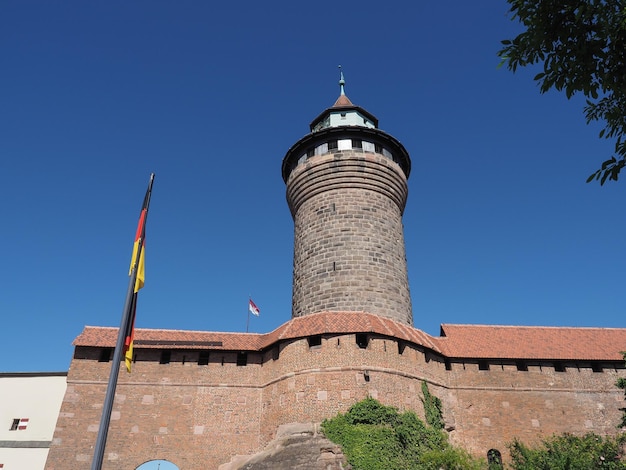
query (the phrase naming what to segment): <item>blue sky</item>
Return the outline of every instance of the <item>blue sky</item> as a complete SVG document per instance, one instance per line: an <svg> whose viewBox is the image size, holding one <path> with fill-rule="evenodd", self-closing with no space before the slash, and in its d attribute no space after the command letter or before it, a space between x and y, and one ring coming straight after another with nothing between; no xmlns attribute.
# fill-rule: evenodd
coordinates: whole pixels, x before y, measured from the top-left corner
<svg viewBox="0 0 626 470"><path fill-rule="evenodd" d="M506 1L489 2L479 7L469 2L233 2L167 1L53 2L8 0L0 5L0 104L0 215L2 222L0 293L4 353L0 361L0 371L57 371L69 368L73 341L85 325L118 326L128 281L127 272L137 219L150 172L156 175L147 229L146 285L140 294L136 327L245 332L249 295L261 309L261 317L250 318L250 332L268 333L290 319L293 229L280 170L282 158L291 145L307 133L310 121L334 102L339 93L337 64L343 64L348 98L379 118L380 128L398 138L411 154L412 166L404 223L415 327L437 336L442 323L623 327L625 249L624 183L585 184L585 179L611 154L613 142L597 139L599 127L585 125L581 99L568 100L559 93L540 94L532 79L537 70L523 70L515 74L497 68L500 40L513 37L520 27L509 19Z"/></svg>

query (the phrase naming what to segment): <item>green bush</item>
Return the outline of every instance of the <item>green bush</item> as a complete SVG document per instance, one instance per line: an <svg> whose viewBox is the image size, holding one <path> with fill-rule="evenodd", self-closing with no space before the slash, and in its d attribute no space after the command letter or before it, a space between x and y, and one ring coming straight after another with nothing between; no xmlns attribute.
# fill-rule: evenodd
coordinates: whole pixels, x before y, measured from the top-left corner
<svg viewBox="0 0 626 470"><path fill-rule="evenodd" d="M626 470L626 464L620 460L620 448L626 439L623 435L617 438L609 437L603 437L590 433L582 437L566 434L553 436L542 441L541 446L530 448L516 440L509 446L514 470L588 470L595 469Z"/></svg>
<svg viewBox="0 0 626 470"><path fill-rule="evenodd" d="M446 433L438 427L437 420L432 420L435 425L423 423L412 410L401 413L395 408L383 405L375 399L368 398L351 406L346 414L340 414L322 423L322 429L327 438L340 445L354 470L465 470L502 469L500 464L488 465L484 459L477 459L464 450L451 446ZM509 445L512 462L509 468L513 470L626 470L626 463L621 461L621 448L626 442L626 435L615 437L602 437L591 433L581 437L567 434L553 436L542 441L540 445L531 448L517 440Z"/></svg>
<svg viewBox="0 0 626 470"><path fill-rule="evenodd" d="M372 425L380 424L395 425L399 415L396 408L389 406L385 406L376 400L370 397L369 397L352 406L346 416L349 424L374 424Z"/></svg>
<svg viewBox="0 0 626 470"><path fill-rule="evenodd" d="M454 448L448 443L447 436L442 430L426 424L410 411L399 413L396 408L384 405L372 398L368 398L351 406L346 414L339 414L334 418L326 420L322 423L322 429L327 438L340 445L354 470L475 470L487 468L483 460L475 459L462 450Z"/></svg>

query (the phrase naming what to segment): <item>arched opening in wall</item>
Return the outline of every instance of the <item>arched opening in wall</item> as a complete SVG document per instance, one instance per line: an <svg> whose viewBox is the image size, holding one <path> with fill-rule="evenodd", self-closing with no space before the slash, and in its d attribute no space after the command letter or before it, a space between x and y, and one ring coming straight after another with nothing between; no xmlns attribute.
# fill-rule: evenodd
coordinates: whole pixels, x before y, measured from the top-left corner
<svg viewBox="0 0 626 470"><path fill-rule="evenodd" d="M490 449L487 453L487 459L489 467L489 470L503 469L502 460L501 452L496 449Z"/></svg>
<svg viewBox="0 0 626 470"><path fill-rule="evenodd" d="M178 466L166 460L152 460L142 464L135 469L137 470L180 470Z"/></svg>

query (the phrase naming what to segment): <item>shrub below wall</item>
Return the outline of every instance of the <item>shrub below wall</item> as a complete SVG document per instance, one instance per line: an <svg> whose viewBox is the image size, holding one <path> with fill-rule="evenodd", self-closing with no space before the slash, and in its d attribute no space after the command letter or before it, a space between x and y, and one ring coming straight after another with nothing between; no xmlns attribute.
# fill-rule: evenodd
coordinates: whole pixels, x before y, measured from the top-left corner
<svg viewBox="0 0 626 470"><path fill-rule="evenodd" d="M409 469L422 470L478 470L487 468L486 462L481 459L476 459L463 450L450 445L445 432L424 423L411 410L400 414L396 408L384 405L372 398L368 398L351 406L346 414L339 414L334 418L325 420L321 425L326 437L342 447L343 451L354 470L405 470Z"/></svg>

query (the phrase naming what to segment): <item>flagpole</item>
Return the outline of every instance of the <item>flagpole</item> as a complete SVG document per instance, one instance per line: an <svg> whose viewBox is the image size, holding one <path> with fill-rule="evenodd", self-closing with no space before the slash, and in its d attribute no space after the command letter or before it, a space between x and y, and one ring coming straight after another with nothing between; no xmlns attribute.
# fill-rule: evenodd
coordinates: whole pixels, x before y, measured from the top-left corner
<svg viewBox="0 0 626 470"><path fill-rule="evenodd" d="M251 298L249 298L249 302L247 312L247 320L246 329L246 333L248 333L249 329L250 311L250 302Z"/></svg>
<svg viewBox="0 0 626 470"><path fill-rule="evenodd" d="M131 279L130 279L123 311L122 319L114 352L112 365L105 397L94 454L91 470L101 470L111 415L114 398L122 357L126 335L126 327L129 321L131 306L137 274L136 266L132 272Z"/></svg>
<svg viewBox="0 0 626 470"><path fill-rule="evenodd" d="M125 339L128 333L127 328L131 313L131 307L134 294L137 275L138 264L143 246L137 252L134 260L127 291L124 307L113 358L104 404L94 451L94 457L92 461L91 470L101 470L107 438L113 404L124 346ZM149 199L154 179L154 172L150 177L150 181L147 194L148 198L147 205L149 205ZM146 221L144 220L144 228Z"/></svg>

